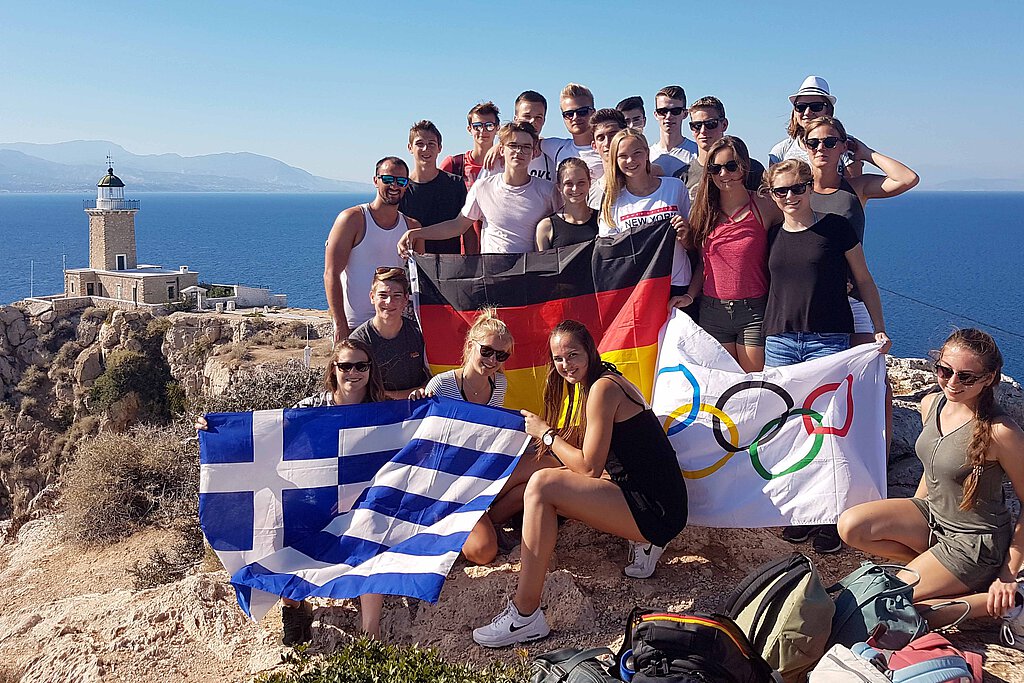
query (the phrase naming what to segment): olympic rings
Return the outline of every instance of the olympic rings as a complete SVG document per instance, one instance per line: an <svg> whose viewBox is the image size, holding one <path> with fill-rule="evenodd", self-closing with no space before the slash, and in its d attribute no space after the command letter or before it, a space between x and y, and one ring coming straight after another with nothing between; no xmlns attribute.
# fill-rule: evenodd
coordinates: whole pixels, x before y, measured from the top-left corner
<svg viewBox="0 0 1024 683"><path fill-rule="evenodd" d="M787 411L767 433L763 435L763 442L767 443L779 433L794 406L794 402L792 396L778 385L768 382L757 380L751 380L737 383L722 393L715 407L721 412L730 398L736 394L749 389L766 389L779 396L786 403ZM727 442L721 433L719 417L712 413L712 427L714 436L720 447L727 451L736 452L748 450L757 440L745 446ZM762 438L759 434L758 440Z"/></svg>
<svg viewBox="0 0 1024 683"><path fill-rule="evenodd" d="M737 383L723 392L714 406L700 401L700 386L690 370L681 364L670 368L664 368L658 372L682 372L692 387L693 401L679 407L666 417L663 426L668 436L672 436L694 423L700 412L710 413L712 420L712 432L717 443L727 453L709 466L696 470L681 470L686 479L699 479L709 476L719 470L738 452L747 450L751 459L751 464L757 474L767 481L794 473L806 467L819 453L826 434L845 438L852 424L854 408L853 397L853 375L848 375L842 382L820 385L807 396L802 407L796 408L792 396L784 389L776 384L760 380L750 380ZM787 406L786 411L765 424L749 445L739 445L739 431L735 421L723 410L729 400L737 394L750 389L764 389L779 396ZM777 473L773 473L763 465L757 450L778 435L789 418L797 415L802 416L803 426L808 435L814 437L809 451L794 464ZM824 394L838 391L845 381L847 385L846 398L846 416L842 427L823 427L823 415L812 408L813 403ZM728 430L728 440L722 430L723 422Z"/></svg>
<svg viewBox="0 0 1024 683"><path fill-rule="evenodd" d="M805 419L814 418L820 428L823 419L821 414L809 409L797 408L789 411L784 415L771 421L764 426L758 436L752 443L749 449L752 466L761 477L767 481L796 472L805 467L814 459L820 450L824 439L823 433L815 430L813 443L808 453L793 465L778 473L772 473L763 466L758 455L758 443L761 436L771 429L773 421L783 424L788 417L795 414L803 415Z"/></svg>
<svg viewBox="0 0 1024 683"><path fill-rule="evenodd" d="M726 423L733 445L739 442L739 432L733 420L718 408L705 404L700 404L697 410L693 410L694 404L685 404L671 413L665 420L664 427L667 434L673 433L669 424L685 412L695 416L699 411L707 412ZM693 471L683 470L683 477L691 479L699 479L714 473L728 462L736 451L729 451L720 459L708 467ZM681 429L686 426L684 422L679 428ZM688 414L687 419L693 420Z"/></svg>

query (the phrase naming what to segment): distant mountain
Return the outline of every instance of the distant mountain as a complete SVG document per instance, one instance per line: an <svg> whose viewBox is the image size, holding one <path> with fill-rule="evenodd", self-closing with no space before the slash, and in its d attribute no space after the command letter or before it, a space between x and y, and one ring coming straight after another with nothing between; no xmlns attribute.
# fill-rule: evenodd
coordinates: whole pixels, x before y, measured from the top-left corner
<svg viewBox="0 0 1024 683"><path fill-rule="evenodd" d="M273 158L247 152L214 154L186 157L175 154L137 155L110 141L73 141L54 144L0 143L0 192L53 192L92 191L105 169L105 158L109 153L114 160L116 174L134 191L283 192L372 192L372 186L366 183L336 180L317 176Z"/></svg>

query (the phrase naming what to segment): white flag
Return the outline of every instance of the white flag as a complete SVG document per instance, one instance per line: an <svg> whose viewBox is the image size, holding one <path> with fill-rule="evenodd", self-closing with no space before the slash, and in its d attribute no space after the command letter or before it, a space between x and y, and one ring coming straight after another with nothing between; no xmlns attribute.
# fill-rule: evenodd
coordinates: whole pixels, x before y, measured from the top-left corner
<svg viewBox="0 0 1024 683"><path fill-rule="evenodd" d="M720 345L682 312L676 311L664 330L652 403L669 436L686 479L691 525L740 528L835 523L840 513L853 505L886 497L886 468L884 424L885 362L877 344L862 345L825 358L756 373L745 373Z"/></svg>

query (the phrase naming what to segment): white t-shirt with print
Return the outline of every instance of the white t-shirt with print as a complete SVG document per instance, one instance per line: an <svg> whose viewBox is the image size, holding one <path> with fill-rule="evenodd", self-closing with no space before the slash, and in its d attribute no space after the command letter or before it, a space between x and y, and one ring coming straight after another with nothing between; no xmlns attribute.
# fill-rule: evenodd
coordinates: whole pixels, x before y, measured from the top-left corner
<svg viewBox="0 0 1024 683"><path fill-rule="evenodd" d="M477 180L469 190L462 215L471 220L483 220L481 235L481 253L524 253L536 251L536 227L541 220L555 212L559 206L554 183L533 177L524 185L515 187L506 184L501 174Z"/></svg>
<svg viewBox="0 0 1024 683"><path fill-rule="evenodd" d="M637 196L624 189L621 190L612 212L613 224L607 223L602 212L599 219L599 236L610 236L638 228L675 215L688 216L690 206L689 195L682 180L671 177L659 177L660 185L654 192L645 196ZM675 240L671 285L688 286L692 275L690 262L685 250L679 242Z"/></svg>

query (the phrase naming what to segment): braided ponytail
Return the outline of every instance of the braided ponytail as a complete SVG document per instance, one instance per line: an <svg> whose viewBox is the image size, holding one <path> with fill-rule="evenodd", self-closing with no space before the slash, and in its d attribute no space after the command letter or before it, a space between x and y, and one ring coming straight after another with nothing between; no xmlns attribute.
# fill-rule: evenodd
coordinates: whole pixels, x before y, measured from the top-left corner
<svg viewBox="0 0 1024 683"><path fill-rule="evenodd" d="M963 495L960 506L961 510L966 511L972 509L976 501L979 480L986 466L986 458L992 439L992 425L997 413L998 406L995 397L995 391L1000 381L1003 358L993 338L981 330L970 328L954 332L943 345L943 350L952 346L968 351L976 356L986 372L994 374L980 394L975 409L975 425L965 456L965 463L972 468L963 483Z"/></svg>

